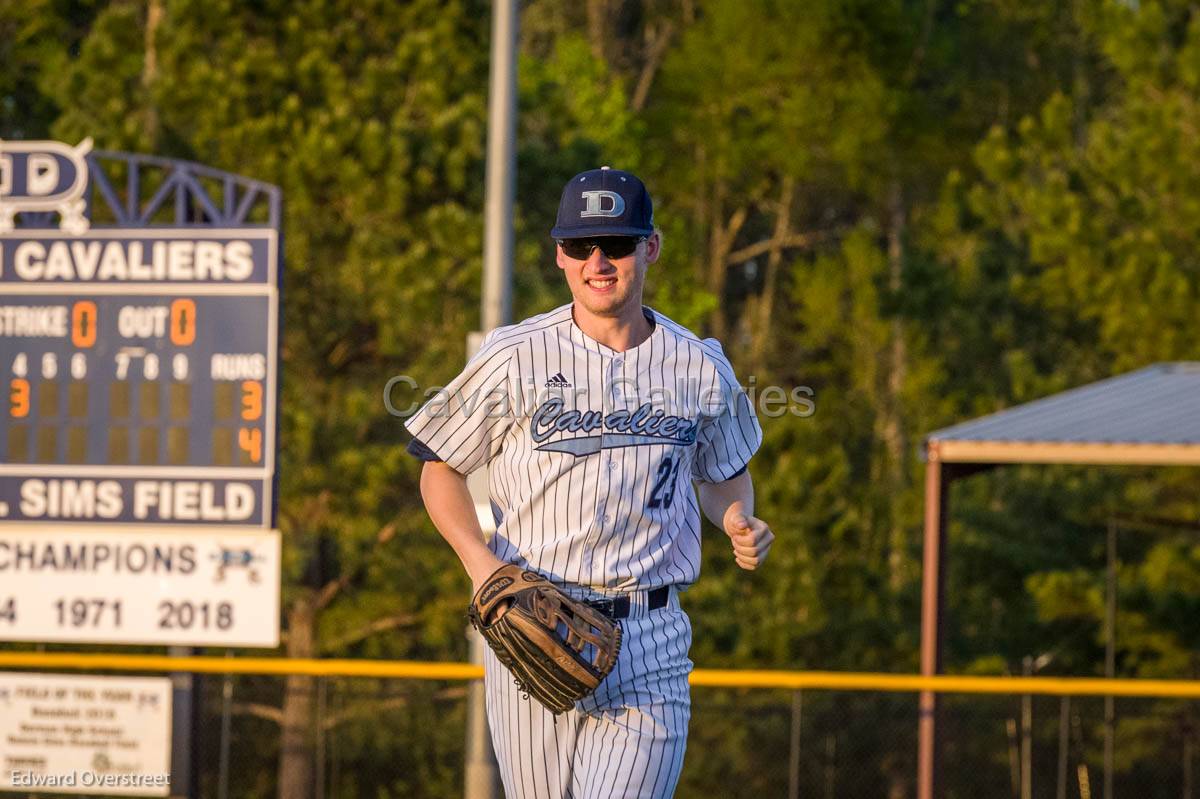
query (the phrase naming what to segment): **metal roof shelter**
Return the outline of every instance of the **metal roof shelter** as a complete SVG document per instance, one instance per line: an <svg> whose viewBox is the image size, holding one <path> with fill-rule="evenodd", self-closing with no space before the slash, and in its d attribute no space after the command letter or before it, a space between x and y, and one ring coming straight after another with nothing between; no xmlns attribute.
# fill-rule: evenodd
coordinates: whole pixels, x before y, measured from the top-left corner
<svg viewBox="0 0 1200 799"><path fill-rule="evenodd" d="M1200 361L1157 364L933 432L925 438L923 451L926 467L921 634L921 674L934 675L942 671L943 613L943 579L946 557L947 490L953 481L1000 464L1031 463L1106 465L1200 465ZM937 695L924 691L920 697L918 782L918 799L933 799L940 795L938 780Z"/></svg>

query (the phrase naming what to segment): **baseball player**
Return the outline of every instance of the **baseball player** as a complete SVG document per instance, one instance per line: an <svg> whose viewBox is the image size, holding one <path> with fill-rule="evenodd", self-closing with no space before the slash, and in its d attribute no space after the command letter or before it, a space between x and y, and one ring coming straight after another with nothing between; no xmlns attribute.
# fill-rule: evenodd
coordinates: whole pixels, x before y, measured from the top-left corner
<svg viewBox="0 0 1200 799"><path fill-rule="evenodd" d="M490 650L484 656L487 713L505 791L509 799L608 799L672 797L681 772L689 722L690 623L677 596L697 579L700 562L700 512L725 531L738 566L753 570L764 562L775 536L754 513L754 492L747 464L761 442L761 427L717 340L704 340L642 303L645 276L661 254L661 240L653 225L651 199L640 179L629 173L606 167L578 174L565 186L552 236L557 241L557 261L573 297L572 303L491 332L461 374L407 421L411 452L424 459L421 494L432 521L460 558L476 590L505 563L531 570L620 623L622 641L615 667L592 694L558 715L525 696ZM464 476L486 465L496 533L485 541Z"/></svg>

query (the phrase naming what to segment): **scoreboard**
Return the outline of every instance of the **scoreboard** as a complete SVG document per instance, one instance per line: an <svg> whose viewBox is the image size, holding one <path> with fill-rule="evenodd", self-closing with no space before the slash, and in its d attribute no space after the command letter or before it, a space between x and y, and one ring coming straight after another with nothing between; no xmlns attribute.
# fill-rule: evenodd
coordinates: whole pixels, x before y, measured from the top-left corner
<svg viewBox="0 0 1200 799"><path fill-rule="evenodd" d="M108 522L121 524L268 527L272 524L275 459L279 254L276 230L265 228L93 229L80 236L52 230L20 230L0 237L0 522Z"/></svg>
<svg viewBox="0 0 1200 799"><path fill-rule="evenodd" d="M281 195L277 187L194 163L137 154L95 151L89 138L80 143L0 141L0 641L174 645L278 646L282 539L275 525Z"/></svg>

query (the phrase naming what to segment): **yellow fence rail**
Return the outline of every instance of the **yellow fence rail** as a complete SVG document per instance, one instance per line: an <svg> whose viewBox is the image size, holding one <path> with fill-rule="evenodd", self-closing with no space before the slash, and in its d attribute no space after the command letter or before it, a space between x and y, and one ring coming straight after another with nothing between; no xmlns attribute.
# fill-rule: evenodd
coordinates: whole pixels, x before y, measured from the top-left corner
<svg viewBox="0 0 1200 799"><path fill-rule="evenodd" d="M932 677L878 673L696 669L690 677L693 686L877 692L922 692L973 694L1020 694L1137 697L1200 698L1200 681L1039 677L937 676ZM298 675L329 677L358 677L439 680L472 680L482 678L482 668L470 664L442 662L232 657L217 657L78 653L0 652L0 668L52 670L138 672L184 672L217 674Z"/></svg>

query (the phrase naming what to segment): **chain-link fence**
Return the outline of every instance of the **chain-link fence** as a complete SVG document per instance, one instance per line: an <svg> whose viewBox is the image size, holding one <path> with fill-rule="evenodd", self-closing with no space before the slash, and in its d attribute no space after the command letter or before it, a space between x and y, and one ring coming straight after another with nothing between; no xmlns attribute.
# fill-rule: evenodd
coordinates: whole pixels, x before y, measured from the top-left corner
<svg viewBox="0 0 1200 799"><path fill-rule="evenodd" d="M193 751L200 796L209 799L278 797L281 774L290 769L307 793L293 799L446 798L463 796L468 683L460 679L207 673L197 677ZM1195 798L1198 692L1188 688L1186 698L947 693L942 696L939 732L942 741L941 780L945 799ZM681 799L727 797L900 799L916 795L917 699L915 693L883 691L888 678L861 674L863 690L694 686L688 753L678 793ZM214 670L231 661L206 658ZM1022 685L1009 679L987 690ZM765 681L747 671L747 685ZM290 662L273 661L276 671Z"/></svg>
<svg viewBox="0 0 1200 799"><path fill-rule="evenodd" d="M198 743L202 797L275 797L280 766L311 769L312 799L357 799L361 797L457 797L462 796L467 687L465 683L368 678L316 677L292 684L290 702L308 702L312 723L306 750L290 760L280 757L284 680L276 676L208 676L203 681ZM1195 797L1196 723L1200 702L1165 698L1118 698L1112 701L1112 722L1106 722L1106 698L1093 696L947 695L941 700L942 782L946 798L1080 799L1124 797L1166 798ZM812 799L913 797L916 780L916 695L908 693L698 687L694 688L688 752L678 794L681 799L724 797L779 797ZM1112 761L1106 769L1105 740L1111 732ZM1111 791L1105 792L1106 773L1111 775Z"/></svg>

